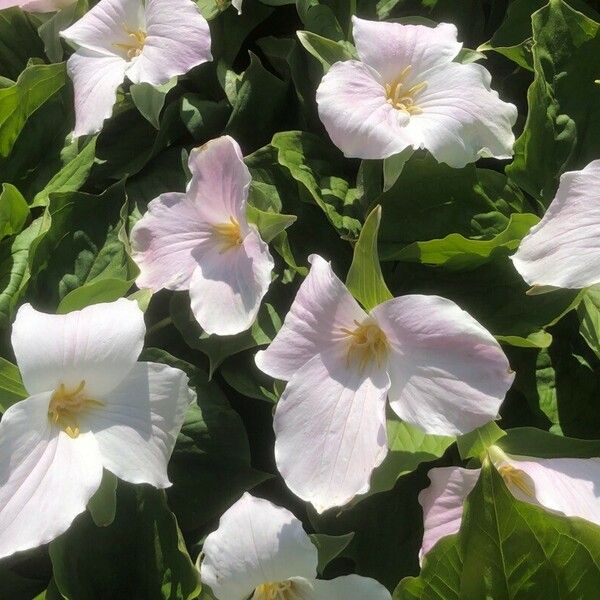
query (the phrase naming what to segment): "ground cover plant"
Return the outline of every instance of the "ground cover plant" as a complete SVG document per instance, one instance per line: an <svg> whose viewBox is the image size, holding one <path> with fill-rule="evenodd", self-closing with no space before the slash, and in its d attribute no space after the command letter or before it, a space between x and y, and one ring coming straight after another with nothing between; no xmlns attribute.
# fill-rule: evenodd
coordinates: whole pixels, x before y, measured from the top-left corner
<svg viewBox="0 0 600 600"><path fill-rule="evenodd" d="M600 5L589 0L0 0L0 600L360 600L597 599L600 595Z"/></svg>

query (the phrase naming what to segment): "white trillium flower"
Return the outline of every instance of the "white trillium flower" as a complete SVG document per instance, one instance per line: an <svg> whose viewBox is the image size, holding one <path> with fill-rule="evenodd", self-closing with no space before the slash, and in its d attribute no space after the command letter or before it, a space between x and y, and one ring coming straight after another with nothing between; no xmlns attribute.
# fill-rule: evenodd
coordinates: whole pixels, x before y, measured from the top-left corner
<svg viewBox="0 0 600 600"><path fill-rule="evenodd" d="M174 77L186 73L195 66L211 60L211 38L208 24L191 0L102 0L72 26L59 34L78 48L68 61L67 68L74 85L76 122L74 137L99 132L105 119L111 116L117 90L126 78L133 83L164 84Z"/></svg>
<svg viewBox="0 0 600 600"><path fill-rule="evenodd" d="M221 517L219 528L207 537L203 547L203 558L200 570L202 582L210 587L218 600L332 600L391 600L390 592L375 580L355 575L340 577L331 581L317 580L318 551L304 530L300 521L288 510L276 506L266 500L256 498L247 493Z"/></svg>
<svg viewBox="0 0 600 600"><path fill-rule="evenodd" d="M600 458L583 459L577 458L539 458L507 455L500 448L490 447L489 452L494 464L510 492L518 499L544 508L551 512L570 517L579 517L600 526ZM464 501L474 488L480 475L480 469L468 469L457 467L432 468L428 474L432 484L419 494L419 501L423 509L424 534L420 557L421 561L441 538L458 532L462 521Z"/></svg>
<svg viewBox="0 0 600 600"><path fill-rule="evenodd" d="M368 314L361 308L325 260L313 254L310 273L302 284L282 327L268 349L257 354L256 363L261 370L271 376L288 382L277 406L274 419L276 463L287 485L297 496L312 503L319 512L335 506L343 506L355 496L368 491L371 472L383 461L388 451L386 431L386 397L399 417L431 434L450 435L466 433L496 418L502 401L514 378L507 359L498 343L488 331L453 302L437 296L408 295L390 300L376 307Z"/></svg>
<svg viewBox="0 0 600 600"><path fill-rule="evenodd" d="M167 465L188 406L195 396L188 388L188 378L181 370L157 363L136 362L142 349L145 332L143 314L135 302L123 299L112 303L95 305L64 315L50 315L38 312L28 305L20 307L13 327L12 344L29 398L10 406L0 421L0 558L50 542L68 529L75 517L86 509L87 503L100 486L103 468L129 483L146 483L159 488L168 487Z"/></svg>
<svg viewBox="0 0 600 600"><path fill-rule="evenodd" d="M238 145L229 135L211 141L191 152L188 163L192 176L186 193L166 193L151 201L147 212L135 225L131 233L132 255L141 272L136 282L139 288L179 290L189 290L192 311L197 321L208 334L233 335L248 329L256 319L261 302L269 287L274 263L268 248L254 225L249 224L246 216L247 200L251 177Z"/></svg>
<svg viewBox="0 0 600 600"><path fill-rule="evenodd" d="M367 159L380 159L393 156L408 148L429 150L436 160L458 168L483 157L510 158L514 140L512 129L517 117L517 107L500 100L497 93L490 88L491 74L479 64L461 64L453 61L463 46L457 42L457 31L454 25L442 23L435 27L369 21L353 17L353 34L360 61L352 60L335 63L324 77L317 91L319 115L332 140L346 156Z"/></svg>
<svg viewBox="0 0 600 600"><path fill-rule="evenodd" d="M600 184L600 159L592 162L580 171L567 172L562 175L557 193L541 221L531 229L521 242L516 253L511 257L516 268L526 282L536 290L542 291L557 288L580 289L600 283Z"/></svg>

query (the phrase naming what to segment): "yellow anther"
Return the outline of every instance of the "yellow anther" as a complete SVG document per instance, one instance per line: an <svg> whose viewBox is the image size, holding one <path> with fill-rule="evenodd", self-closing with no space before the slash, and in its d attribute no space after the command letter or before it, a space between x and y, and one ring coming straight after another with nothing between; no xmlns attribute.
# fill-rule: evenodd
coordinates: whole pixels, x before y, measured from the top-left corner
<svg viewBox="0 0 600 600"><path fill-rule="evenodd" d="M79 413L90 407L104 406L102 402L88 398L84 393L86 381L82 380L77 387L72 390L68 390L63 383L54 391L51 397L48 410L48 415L52 423L58 425L69 437L74 438L78 437L80 433L78 418Z"/></svg>
<svg viewBox="0 0 600 600"><path fill-rule="evenodd" d="M416 104L415 99L427 86L427 82L423 82L417 83L407 88L407 80L412 70L410 65L403 69L399 76L393 81L385 85L386 97L389 104L398 110L404 111L410 115L423 113L422 109Z"/></svg>
<svg viewBox="0 0 600 600"><path fill-rule="evenodd" d="M130 61L141 54L147 37L147 32L141 29L134 30L130 28L125 24L123 24L123 28L129 39L127 43L114 43L113 46L125 52L128 61Z"/></svg>
<svg viewBox="0 0 600 600"><path fill-rule="evenodd" d="M362 370L367 366L374 362L380 367L384 364L389 348L387 337L378 325L374 321L368 320L362 323L355 321L356 328L352 330L344 328L342 332L347 336L349 344L347 354L348 367L352 362Z"/></svg>
<svg viewBox="0 0 600 600"><path fill-rule="evenodd" d="M535 490L533 482L525 472L508 464L504 464L498 467L498 471L501 476L508 487L513 487L519 490L528 497L533 498L535 497Z"/></svg>
<svg viewBox="0 0 600 600"><path fill-rule="evenodd" d="M233 247L240 246L243 242L243 238L240 225L234 217L230 217L229 222L218 224L213 226L213 235L217 240L221 246L221 253Z"/></svg>
<svg viewBox="0 0 600 600"><path fill-rule="evenodd" d="M251 600L293 600L300 599L300 597L295 589L295 584L291 581L286 581L282 582L273 582L262 584L256 588Z"/></svg>

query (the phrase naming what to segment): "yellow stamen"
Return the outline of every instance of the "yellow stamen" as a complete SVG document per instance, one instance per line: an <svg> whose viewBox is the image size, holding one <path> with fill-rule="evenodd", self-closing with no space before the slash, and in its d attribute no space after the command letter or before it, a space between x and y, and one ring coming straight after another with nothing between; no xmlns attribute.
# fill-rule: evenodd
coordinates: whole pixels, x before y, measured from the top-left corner
<svg viewBox="0 0 600 600"><path fill-rule="evenodd" d="M256 588L251 600L293 600L300 599L300 597L296 591L294 583L290 581L285 581L283 582L273 582L262 584Z"/></svg>
<svg viewBox="0 0 600 600"><path fill-rule="evenodd" d="M141 54L146 40L147 32L141 29L134 30L130 28L125 24L122 25L129 39L128 43L114 43L113 46L125 52L128 61L130 61Z"/></svg>
<svg viewBox="0 0 600 600"><path fill-rule="evenodd" d="M388 103L398 110L404 111L410 115L423 113L422 109L416 104L415 99L427 86L427 82L420 82L407 88L407 80L413 67L410 65L405 68L395 80L385 85L386 96Z"/></svg>
<svg viewBox="0 0 600 600"><path fill-rule="evenodd" d="M103 406L102 402L88 398L84 392L86 381L82 380L77 387L72 390L68 390L63 383L54 391L51 397L48 410L48 415L51 421L65 431L70 438L77 438L80 433L80 429L78 419L78 415L84 410L91 407Z"/></svg>
<svg viewBox="0 0 600 600"><path fill-rule="evenodd" d="M389 344L386 335L376 323L370 319L362 323L355 321L356 328L352 330L344 328L342 331L348 338L349 346L348 345L347 357L348 367L352 361L362 370L371 363L375 361L380 368L382 366L389 350Z"/></svg>
<svg viewBox="0 0 600 600"><path fill-rule="evenodd" d="M221 253L233 247L240 246L243 242L243 238L240 226L238 222L234 217L230 217L230 221L225 223L218 224L213 226L213 235L221 245Z"/></svg>
<svg viewBox="0 0 600 600"><path fill-rule="evenodd" d="M508 464L505 464L498 467L498 471L501 476L508 487L513 487L519 489L522 493L531 498L535 498L535 489L533 483L525 472Z"/></svg>

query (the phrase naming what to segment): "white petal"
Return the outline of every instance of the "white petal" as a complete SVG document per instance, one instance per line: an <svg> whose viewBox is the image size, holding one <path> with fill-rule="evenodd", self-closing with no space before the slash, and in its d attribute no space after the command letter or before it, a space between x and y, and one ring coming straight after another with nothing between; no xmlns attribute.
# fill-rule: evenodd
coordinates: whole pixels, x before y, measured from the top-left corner
<svg viewBox="0 0 600 600"><path fill-rule="evenodd" d="M341 330L348 328L353 330L356 326L355 321L362 322L367 316L332 270L331 265L319 256L313 254L309 259L312 265L308 275L302 284L279 332L267 350L259 352L256 356L256 364L262 371L275 378L289 380L305 364L316 355L333 347L347 334Z"/></svg>
<svg viewBox="0 0 600 600"><path fill-rule="evenodd" d="M536 287L547 286L576 289L590 286L600 282L600 197L600 159L592 162L580 171L568 172L562 175L556 196L541 221L531 229L528 235L524 238L512 259L516 268L528 284Z"/></svg>
<svg viewBox="0 0 600 600"><path fill-rule="evenodd" d="M159 363L137 363L127 378L107 396L102 398L104 405L90 410L84 417L84 422L95 434L104 467L121 479L133 483L147 483L159 488L164 488L170 485L167 474L167 464L171 455L187 409L195 396L188 386L188 379L183 371Z"/></svg>
<svg viewBox="0 0 600 600"><path fill-rule="evenodd" d="M458 169L482 157L510 158L513 154L514 136L512 129L517 117L516 107L499 99L497 92L491 89L491 74L480 64L450 63L427 72L426 76L427 88L418 95L416 102L422 110L421 114L413 115L407 128L436 159Z"/></svg>
<svg viewBox="0 0 600 600"><path fill-rule="evenodd" d="M250 173L243 161L243 156L240 148L236 141L229 136L223 136L208 142L202 146L191 151L188 163L192 176L188 191L188 195L196 200L202 219L206 222L213 225L228 223L232 217L239 223L244 233L247 229L246 205L251 179Z"/></svg>
<svg viewBox="0 0 600 600"><path fill-rule="evenodd" d="M124 79L126 61L118 56L106 56L90 50L82 49L74 53L67 62L67 69L69 76L73 82L74 89L76 122L74 132L74 137L96 133L102 129L104 121L112 115L113 107L116 101L117 89Z"/></svg>
<svg viewBox="0 0 600 600"><path fill-rule="evenodd" d="M373 579L352 574L327 581L318 580L314 582L314 600L391 600L390 592L382 585Z"/></svg>
<svg viewBox="0 0 600 600"><path fill-rule="evenodd" d="M111 303L96 304L64 315L52 315L38 312L27 303L19 309L12 330L12 344L26 389L31 394L55 390L62 382L68 390L75 388L84 380L86 384L85 389L93 397L101 397L116 387L132 369L142 349L145 332L143 314L135 301L121 299Z"/></svg>
<svg viewBox="0 0 600 600"><path fill-rule="evenodd" d="M342 345L334 350L315 356L295 374L289 382L276 408L274 426L276 438L275 455L278 468L286 484L294 494L313 505L319 513L335 506L343 506L357 495L368 491L371 473L383 460L387 453L387 443L385 410L389 379L386 372L374 366L358 369L354 363L348 364L347 349Z"/></svg>
<svg viewBox="0 0 600 600"><path fill-rule="evenodd" d="M441 538L458 532L462 521L464 501L476 485L481 469L467 469L456 467L432 468L427 475L432 482L429 487L420 492L418 499L423 509L424 532L422 545L419 555L421 563L425 554L429 552Z"/></svg>
<svg viewBox="0 0 600 600"><path fill-rule="evenodd" d="M353 17L353 35L360 59L379 73L387 83L397 78L404 67L411 66L414 74L421 74L433 67L449 63L454 59L462 48L462 44L457 42L457 29L453 24L442 23L433 28L427 26L371 21Z"/></svg>
<svg viewBox="0 0 600 600"><path fill-rule="evenodd" d="M301 577L310 581L316 578L317 552L298 519L286 509L280 508L265 500L256 498L247 493L221 517L218 529L207 537L203 547L204 557L201 567L201 581L210 587L218 600L246 600L257 586L263 583L284 581L292 578Z"/></svg>
<svg viewBox="0 0 600 600"><path fill-rule="evenodd" d="M16 6L19 6L23 11L35 13L45 13L54 12L62 9L74 4L77 0L33 0L29 1L19 0L0 0L0 10Z"/></svg>
<svg viewBox="0 0 600 600"><path fill-rule="evenodd" d="M147 212L134 226L131 232L132 257L141 271L135 283L140 288L149 288L155 291L164 288L174 290L184 290L189 289L191 277L197 266L197 261L192 252L208 234L207 226L203 221L198 209L198 203L186 194L178 193L166 193L149 202Z"/></svg>
<svg viewBox="0 0 600 600"><path fill-rule="evenodd" d="M391 385L389 396L392 408L404 420L432 434L451 435L466 433L496 418L501 404L514 378L507 359L498 343L488 331L453 302L437 296L410 295L391 300L374 308L372 314L386 334L392 346L392 355L389 362Z"/></svg>
<svg viewBox="0 0 600 600"><path fill-rule="evenodd" d="M175 76L185 74L197 65L212 60L210 30L207 22L191 0L146 0L146 28L147 36L140 56L133 60L127 72L128 78L135 83L144 82L157 85L165 83Z"/></svg>
<svg viewBox="0 0 600 600"><path fill-rule="evenodd" d="M117 44L131 44L130 32L145 28L144 10L142 0L101 0L79 20L71 26L60 33L60 35L77 47L83 48L109 56L124 56L123 52Z"/></svg>
<svg viewBox="0 0 600 600"><path fill-rule="evenodd" d="M42 393L12 405L4 414L0 426L0 558L48 543L66 531L76 516L84 511L89 500L98 488L102 477L102 466L96 442L92 434L84 433L73 439L52 425L48 417L48 409L51 393Z"/></svg>
<svg viewBox="0 0 600 600"><path fill-rule="evenodd" d="M351 60L334 64L323 78L317 90L316 96L320 118L334 144L342 150L345 156L372 159L386 158L399 153L409 146L419 147L420 140L411 129L406 127L409 118L406 113L397 110L388 103L383 81L373 69L361 62Z"/></svg>
<svg viewBox="0 0 600 600"><path fill-rule="evenodd" d="M232 0L232 6L238 11L238 15L242 13L242 4L243 0Z"/></svg>
<svg viewBox="0 0 600 600"><path fill-rule="evenodd" d="M223 250L219 245L209 240L194 251L198 264L190 283L191 309L197 321L207 334L233 335L248 329L256 319L262 300L269 287L274 263L267 245L255 229L250 228L241 245Z"/></svg>

